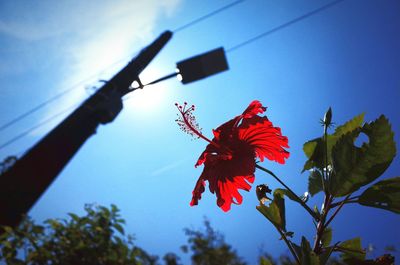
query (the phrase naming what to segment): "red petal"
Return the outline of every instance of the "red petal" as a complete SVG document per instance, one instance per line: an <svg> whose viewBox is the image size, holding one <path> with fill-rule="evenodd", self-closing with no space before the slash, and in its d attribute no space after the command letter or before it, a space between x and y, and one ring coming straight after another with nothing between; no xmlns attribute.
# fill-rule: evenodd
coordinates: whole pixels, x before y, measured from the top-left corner
<svg viewBox="0 0 400 265"><path fill-rule="evenodd" d="M216 130L213 129L212 131L215 139L218 140L220 139L220 131Z"/></svg>
<svg viewBox="0 0 400 265"><path fill-rule="evenodd" d="M208 153L205 151L200 155L200 156L197 161L195 165L196 168L204 163L205 163L206 159Z"/></svg>
<svg viewBox="0 0 400 265"><path fill-rule="evenodd" d="M240 116L238 116L221 125L217 128L218 129L213 130L214 137L213 141L217 142L218 144L220 141L225 142L223 141L228 141L231 136L235 126L240 118L242 117Z"/></svg>
<svg viewBox="0 0 400 265"><path fill-rule="evenodd" d="M220 179L216 182L218 186L216 190L217 200L217 204L222 210L226 212L230 210L232 203L240 205L243 199L239 192L238 193L238 189L242 189L248 191L251 189L251 185L248 183L253 183L254 179L254 175L247 176L236 176L232 178Z"/></svg>
<svg viewBox="0 0 400 265"><path fill-rule="evenodd" d="M218 149L212 144L208 144L206 147L206 148L202 153L198 159L198 160L195 165L195 167L197 167L202 164L206 162L207 161L207 157L209 157L209 154L218 152Z"/></svg>
<svg viewBox="0 0 400 265"><path fill-rule="evenodd" d="M192 193L192 199L190 203L190 206L193 206L198 204L198 202L201 198L202 193L205 191L205 182L203 178L203 174L205 173L202 173L202 174L198 180Z"/></svg>
<svg viewBox="0 0 400 265"><path fill-rule="evenodd" d="M272 123L265 117L254 116L250 119L243 120L242 124L238 127L238 138L244 141L254 148L257 157L262 161L263 161L265 157L270 160L275 161L279 163L284 164L286 159L289 157L289 152L284 149L284 147L288 147L288 138L282 135L280 127L274 127Z"/></svg>
<svg viewBox="0 0 400 265"><path fill-rule="evenodd" d="M190 205L196 205L201 198L201 195L204 191L205 180L208 180L209 184L210 193L216 193L217 199L217 205L225 212L229 210L232 203L237 204L241 204L243 199L238 190L241 189L248 191L252 188L250 184L254 182L255 176L254 178L255 165L253 156L229 160L224 160L218 159L218 155L210 155L211 158L206 158L205 166L201 176L197 182L192 194L193 196ZM245 175L238 175L240 174L247 174Z"/></svg>
<svg viewBox="0 0 400 265"><path fill-rule="evenodd" d="M242 116L244 118L251 118L256 115L260 113L261 115L266 109L266 107L263 107L260 101L256 100L252 101L243 113Z"/></svg>

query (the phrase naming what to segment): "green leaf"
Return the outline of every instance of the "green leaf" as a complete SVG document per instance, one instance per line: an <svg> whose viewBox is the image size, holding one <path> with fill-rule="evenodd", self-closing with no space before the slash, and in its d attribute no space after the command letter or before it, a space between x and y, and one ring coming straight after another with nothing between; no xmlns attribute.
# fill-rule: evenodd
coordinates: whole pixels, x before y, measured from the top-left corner
<svg viewBox="0 0 400 265"><path fill-rule="evenodd" d="M301 264L314 265L319 265L319 258L316 254L316 253L312 251L310 244L305 237L302 237L301 246Z"/></svg>
<svg viewBox="0 0 400 265"><path fill-rule="evenodd" d="M315 167L319 169L323 170L324 166L324 152L325 148L324 146L324 142L322 138L317 138L307 142L303 146L303 150L308 159L305 164L303 168L303 172L310 169ZM327 136L327 142L328 164L331 164L331 151L333 147L339 139L343 135L352 131L358 128L362 125L364 118L364 112L340 126L338 126L333 134Z"/></svg>
<svg viewBox="0 0 400 265"><path fill-rule="evenodd" d="M299 201L298 197L288 190L287 189L283 189L279 188L274 190L274 196L276 192L277 193L278 193L283 196L284 195L288 197L290 199L297 202Z"/></svg>
<svg viewBox="0 0 400 265"><path fill-rule="evenodd" d="M285 232L286 232L285 208L284 199L284 191L281 189L276 189L273 194L274 198L269 205L269 206L264 205L260 203L260 205L256 207L258 211L259 211L271 222L278 228Z"/></svg>
<svg viewBox="0 0 400 265"><path fill-rule="evenodd" d="M320 171L316 169L311 171L308 181L308 190L312 197L313 196L323 190L322 185L322 176Z"/></svg>
<svg viewBox="0 0 400 265"><path fill-rule="evenodd" d="M305 194L307 193L307 191L300 199L299 197L288 190L287 189L283 189L277 188L279 189L275 189L274 193L277 192L279 192L282 196L284 195L286 196L293 201L297 202L298 203L303 206L302 202L303 203L305 204L307 201L307 200L309 196ZM316 219L320 218L320 214L316 212L314 212L316 213L312 216ZM303 200L301 198L307 198L307 199Z"/></svg>
<svg viewBox="0 0 400 265"><path fill-rule="evenodd" d="M330 245L332 238L332 229L329 227L325 229L322 235L321 240L323 246L326 247Z"/></svg>
<svg viewBox="0 0 400 265"><path fill-rule="evenodd" d="M303 146L303 150L307 158L311 158L317 146L318 142L319 139L321 139L321 138L317 138L315 139L314 139L305 143Z"/></svg>
<svg viewBox="0 0 400 265"><path fill-rule="evenodd" d="M119 211L118 207L116 205L112 204L111 205L111 212L116 213Z"/></svg>
<svg viewBox="0 0 400 265"><path fill-rule="evenodd" d="M56 230L59 227L63 225L58 221L55 219L49 219L44 222L50 225L52 229Z"/></svg>
<svg viewBox="0 0 400 265"><path fill-rule="evenodd" d="M400 213L400 177L396 177L394 178L386 179L378 182L373 185L363 192L360 197L358 201L361 205L379 208L391 211L395 213Z"/></svg>
<svg viewBox="0 0 400 265"><path fill-rule="evenodd" d="M114 227L115 229L123 235L124 235L124 230L122 226L120 224L116 223L115 222Z"/></svg>
<svg viewBox="0 0 400 265"><path fill-rule="evenodd" d="M350 132L358 128L363 124L364 118L365 113L361 113L360 115L356 116L352 119L348 121L344 124L340 126L338 126L335 130L334 136L337 138L341 137L341 136Z"/></svg>
<svg viewBox="0 0 400 265"><path fill-rule="evenodd" d="M76 222L78 222L80 218L79 217L79 216L73 213L68 213L69 216Z"/></svg>
<svg viewBox="0 0 400 265"><path fill-rule="evenodd" d="M302 256L302 248L298 245L293 242L291 242L293 248L298 258L301 260Z"/></svg>
<svg viewBox="0 0 400 265"><path fill-rule="evenodd" d="M120 218L115 220L117 221L116 222L124 224L126 223L124 219Z"/></svg>
<svg viewBox="0 0 400 265"><path fill-rule="evenodd" d="M290 231L285 233L286 237L288 237L293 238L294 234L294 232Z"/></svg>
<svg viewBox="0 0 400 265"><path fill-rule="evenodd" d="M6 241L1 243L4 245L2 246L6 248L12 249L13 247L10 241Z"/></svg>
<svg viewBox="0 0 400 265"><path fill-rule="evenodd" d="M4 226L0 227L5 230L3 231L8 234L12 234L13 232L13 228L10 226Z"/></svg>
<svg viewBox="0 0 400 265"><path fill-rule="evenodd" d="M111 214L110 210L106 207L102 206L98 206L99 212L104 218L109 219L111 215Z"/></svg>
<svg viewBox="0 0 400 265"><path fill-rule="evenodd" d="M320 265L325 265L328 261L330 257L333 252L334 248L334 246L330 246L332 247L326 247L324 251L325 252L323 252L319 255Z"/></svg>
<svg viewBox="0 0 400 265"><path fill-rule="evenodd" d="M365 251L362 249L361 244L361 239L362 238L358 237L353 239L345 241L339 244L339 248L342 253L341 258L345 261L349 259L353 259L364 260L365 258Z"/></svg>
<svg viewBox="0 0 400 265"><path fill-rule="evenodd" d="M321 138L317 138L307 142L303 145L303 150L308 159L305 164L302 171L303 172L307 170L311 169L315 167L320 168L322 168L323 160L323 143Z"/></svg>
<svg viewBox="0 0 400 265"><path fill-rule="evenodd" d="M283 240L284 238L284 236L286 237L287 238L293 238L294 234L294 232L290 231L282 233L285 234L279 238L279 240Z"/></svg>
<svg viewBox="0 0 400 265"><path fill-rule="evenodd" d="M315 204L313 210L319 218L321 215L321 213L320 213L318 208Z"/></svg>
<svg viewBox="0 0 400 265"><path fill-rule="evenodd" d="M44 231L44 227L39 225L35 225L34 227L33 225L32 232L35 234L42 234Z"/></svg>
<svg viewBox="0 0 400 265"><path fill-rule="evenodd" d="M346 134L341 137L332 150L332 154L333 166L335 174L331 179L330 192L337 197L345 196L357 190L361 187L373 181L383 173L391 163L396 153L396 148L390 124L386 117L382 115L376 120ZM362 145L361 148L355 146L354 142L360 133L365 133L369 138L369 142Z"/></svg>
<svg viewBox="0 0 400 265"><path fill-rule="evenodd" d="M259 261L259 264L262 265L273 265L269 259L264 257L261 257Z"/></svg>

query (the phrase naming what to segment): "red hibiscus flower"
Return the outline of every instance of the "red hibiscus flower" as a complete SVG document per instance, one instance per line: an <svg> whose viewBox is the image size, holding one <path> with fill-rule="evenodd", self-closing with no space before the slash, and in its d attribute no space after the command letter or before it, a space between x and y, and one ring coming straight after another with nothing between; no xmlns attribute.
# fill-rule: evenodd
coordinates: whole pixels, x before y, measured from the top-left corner
<svg viewBox="0 0 400 265"><path fill-rule="evenodd" d="M195 166L204 164L204 168L202 173L198 180L192 193L193 196L190 205L197 205L205 188L205 182L208 181L210 191L216 194L217 198L217 204L224 212L229 211L232 203L237 204L242 204L242 197L238 190L241 189L249 191L254 180L255 164L256 157L262 162L264 158L284 164L290 153L283 148L288 146L288 138L282 135L279 127L274 127L267 117L257 116L266 110L259 101L254 100L242 114L223 124L213 131L214 137L211 141L202 134L192 113L194 106L188 108L186 103L182 106L177 106L182 117L176 120L178 124L185 132L203 139L209 142L205 150L200 156Z"/></svg>

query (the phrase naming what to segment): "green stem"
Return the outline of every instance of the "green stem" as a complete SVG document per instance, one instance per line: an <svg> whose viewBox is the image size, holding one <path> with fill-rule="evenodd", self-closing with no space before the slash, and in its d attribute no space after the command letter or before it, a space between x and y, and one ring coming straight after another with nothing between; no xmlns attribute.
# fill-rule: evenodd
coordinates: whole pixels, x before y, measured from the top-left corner
<svg viewBox="0 0 400 265"><path fill-rule="evenodd" d="M347 200L351 201L349 200L355 200L361 197L359 196L352 196L354 197L351 197Z"/></svg>
<svg viewBox="0 0 400 265"><path fill-rule="evenodd" d="M329 121L327 121L327 113L324 118L324 130L323 135L324 153L323 155L324 163L322 171L322 184L323 190L325 194L323 206L321 210L321 217L317 225L317 230L314 243L313 250L318 256L321 253L322 249L321 239L327 226L325 223L328 213L330 209L333 198L330 193L328 188L330 181L330 175L328 169L328 135L327 130L329 126Z"/></svg>
<svg viewBox="0 0 400 265"><path fill-rule="evenodd" d="M317 225L317 233L315 238L313 250L317 255L320 254L321 248L322 247L320 242L324 232L325 228L325 221L330 208L331 203L333 198L329 195L325 195L324 202L322 210L322 214L320 219Z"/></svg>
<svg viewBox="0 0 400 265"><path fill-rule="evenodd" d="M291 243L287 238L284 232L282 232L280 228L276 227L276 228L280 234L282 238L287 245L291 253L295 259L297 264L300 265L301 265L300 260L293 248L292 244Z"/></svg>
<svg viewBox="0 0 400 265"><path fill-rule="evenodd" d="M270 175L282 185L295 197L297 202L301 204L310 214L316 221L319 221L319 216L317 216L317 214L300 198L283 182L271 171L257 164L256 163L256 168L257 168L269 174Z"/></svg>
<svg viewBox="0 0 400 265"><path fill-rule="evenodd" d="M333 208L339 206L343 203L344 204L353 203L357 203L359 202L358 197L360 196L355 196L355 197L347 199L346 201L346 199L342 201L335 203L331 204L331 208Z"/></svg>
<svg viewBox="0 0 400 265"><path fill-rule="evenodd" d="M328 178L328 171L327 167L328 163L328 153L327 136L327 125L325 125L324 128L324 163L324 167L322 171L323 175L322 180L322 184L323 190L325 194L328 194L327 189L325 184Z"/></svg>
<svg viewBox="0 0 400 265"><path fill-rule="evenodd" d="M335 211L331 217L330 217L326 223L325 222L324 228L327 228L334 218L338 213L340 210L344 205L346 201L351 195L350 193L345 199L346 200L343 200L339 206Z"/></svg>

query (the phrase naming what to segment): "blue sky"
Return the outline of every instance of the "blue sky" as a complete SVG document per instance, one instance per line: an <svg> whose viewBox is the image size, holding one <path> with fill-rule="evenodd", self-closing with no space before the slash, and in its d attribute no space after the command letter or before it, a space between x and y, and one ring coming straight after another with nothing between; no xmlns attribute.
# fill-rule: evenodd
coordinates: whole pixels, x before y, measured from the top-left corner
<svg viewBox="0 0 400 265"><path fill-rule="evenodd" d="M254 263L261 248L272 253L282 253L286 251L276 231L255 209L257 202L254 190L242 193L245 202L225 214L215 204L215 196L207 191L197 207L189 207L192 189L202 169L193 166L206 144L203 140L193 140L178 129L174 103L186 101L197 106L195 114L205 135L212 136L211 130L244 110L252 100L257 99L268 107L267 116L288 136L291 155L284 166L267 161L262 164L273 171L300 194L307 190L307 174L300 173L305 160L301 144L322 134L319 120L330 105L333 109L333 121L339 124L362 112L366 112L366 120L371 121L383 113L391 120L396 142L400 143L400 123L397 102L400 98L400 16L400 2L393 0L346 0L318 14L227 54L230 71L184 86L174 79L133 93L124 102L124 109L113 123L99 128L96 135L90 138L29 213L37 220L64 216L68 212L82 213L84 203L116 204L127 221L127 230L136 235L138 245L159 256L171 250L185 257L178 248L187 241L182 229L186 227L201 228L204 216L208 217L214 227L224 233L227 239L250 264ZM0 125L66 89L74 88L70 93L20 122L0 132L1 143L83 99L90 94L90 87L99 86L98 80L109 78L128 62L135 53L165 30L173 30L196 18L227 4L232 1L152 1L42 1L38 3L23 1L0 1ZM177 33L140 77L147 82L174 71L176 61L222 46L227 50L244 41L325 4L330 1L281 1L247 0L198 24ZM362 236L364 247L371 243L378 246L377 254L382 253L384 245L395 245L400 248L399 216L389 212L348 204L333 223L334 242ZM287 202L288 229L295 232L295 241L305 234L312 241L313 226L307 214L291 202ZM0 150L0 159L10 155L20 155L48 132L63 117L59 118ZM382 178L400 176L400 161L397 156ZM267 183L274 188L280 187L275 181L261 172L256 172L256 184ZM310 199L310 205L321 203L321 196Z"/></svg>

